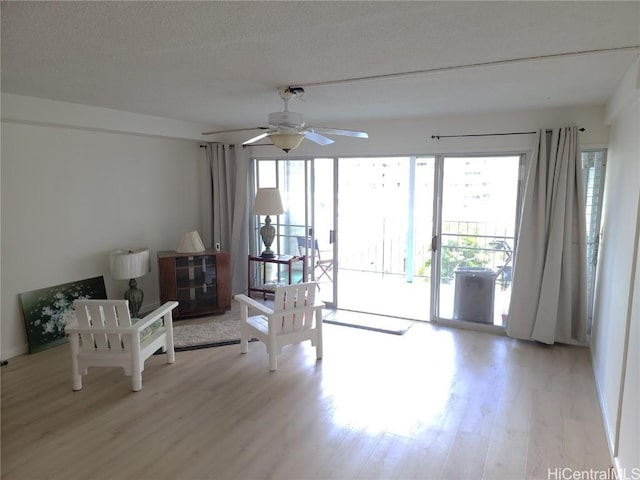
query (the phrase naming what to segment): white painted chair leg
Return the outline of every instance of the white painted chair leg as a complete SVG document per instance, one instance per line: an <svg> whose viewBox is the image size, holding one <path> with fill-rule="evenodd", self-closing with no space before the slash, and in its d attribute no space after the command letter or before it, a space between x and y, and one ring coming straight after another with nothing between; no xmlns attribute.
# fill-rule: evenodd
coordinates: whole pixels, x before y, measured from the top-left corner
<svg viewBox="0 0 640 480"><path fill-rule="evenodd" d="M134 372L132 375L132 391L140 391L142 388L142 374L139 372Z"/></svg>
<svg viewBox="0 0 640 480"><path fill-rule="evenodd" d="M242 322L241 327L240 352L244 354L248 353L248 339L249 333L247 327L246 322Z"/></svg>
<svg viewBox="0 0 640 480"><path fill-rule="evenodd" d="M240 347L241 353L245 354L248 353L248 339L249 333L247 328L248 308L244 303L241 307L241 332Z"/></svg>
<svg viewBox="0 0 640 480"><path fill-rule="evenodd" d="M142 366L143 362L141 358L140 345L140 338L138 334L134 334L132 340L132 362L131 366L132 386L132 391L137 391L141 390L142 386L142 372L143 368Z"/></svg>
<svg viewBox="0 0 640 480"><path fill-rule="evenodd" d="M82 388L82 378L79 374L78 376L74 376L73 381L72 379L73 385L73 391L80 391Z"/></svg>
<svg viewBox="0 0 640 480"><path fill-rule="evenodd" d="M175 351L173 333L172 314L170 310L164 317L164 323L166 334L166 353L167 363L171 364L175 362Z"/></svg>
<svg viewBox="0 0 640 480"><path fill-rule="evenodd" d="M316 341L316 353L317 359L321 359L323 356L323 345L322 322L322 309L315 311L316 331L317 338Z"/></svg>
<svg viewBox="0 0 640 480"><path fill-rule="evenodd" d="M269 337L268 349L267 347L269 358L269 367L270 371L277 371L277 362L278 350L276 342L275 335L271 334Z"/></svg>
<svg viewBox="0 0 640 480"><path fill-rule="evenodd" d="M70 342L70 346L72 355L72 388L75 392L82 389L82 377L79 370L78 360L79 346L79 334L72 334L69 338Z"/></svg>
<svg viewBox="0 0 640 480"><path fill-rule="evenodd" d="M175 350L172 348L167 348L166 356L168 365L169 364L171 364L175 363Z"/></svg>

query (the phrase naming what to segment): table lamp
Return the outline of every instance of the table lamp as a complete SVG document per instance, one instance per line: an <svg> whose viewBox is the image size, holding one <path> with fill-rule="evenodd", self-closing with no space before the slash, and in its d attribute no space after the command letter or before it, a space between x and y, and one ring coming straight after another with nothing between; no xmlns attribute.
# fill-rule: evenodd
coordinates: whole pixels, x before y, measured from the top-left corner
<svg viewBox="0 0 640 480"><path fill-rule="evenodd" d="M183 234L176 248L176 252L181 253L200 253L205 251L205 247L201 238L198 231L191 231Z"/></svg>
<svg viewBox="0 0 640 480"><path fill-rule="evenodd" d="M265 248L261 255L264 258L274 258L275 254L271 249L271 245L275 237L276 231L275 227L271 223L271 219L269 215L278 215L284 213L284 210L279 190L276 188L259 188L256 195L254 203L253 212L256 215L266 215L265 224L261 227L260 232L261 237L264 244Z"/></svg>
<svg viewBox="0 0 640 480"><path fill-rule="evenodd" d="M110 254L110 269L112 277L117 280L129 279L129 289L125 292L124 297L129 303L129 309L132 318L138 318L144 295L143 291L137 287L137 283L135 279L144 276L150 272L150 265L149 250L146 248L137 248L126 250L116 250Z"/></svg>

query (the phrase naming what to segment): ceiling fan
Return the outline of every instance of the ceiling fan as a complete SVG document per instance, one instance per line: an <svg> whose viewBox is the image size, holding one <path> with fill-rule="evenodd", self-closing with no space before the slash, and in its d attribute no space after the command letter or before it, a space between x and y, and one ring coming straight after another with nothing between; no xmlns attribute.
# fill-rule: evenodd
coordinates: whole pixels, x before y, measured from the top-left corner
<svg viewBox="0 0 640 480"><path fill-rule="evenodd" d="M256 130L266 130L266 131L244 142L243 145L251 144L267 137L277 147L287 152L298 147L304 138L321 145L334 144L334 140L322 134L340 135L361 138L368 138L367 132L321 127L317 127L306 125L302 114L289 111L288 102L294 97L301 98L304 93L303 87L290 86L278 88L278 92L285 104L284 111L271 113L268 116L268 126L225 130L208 132L203 132L203 135L209 135Z"/></svg>

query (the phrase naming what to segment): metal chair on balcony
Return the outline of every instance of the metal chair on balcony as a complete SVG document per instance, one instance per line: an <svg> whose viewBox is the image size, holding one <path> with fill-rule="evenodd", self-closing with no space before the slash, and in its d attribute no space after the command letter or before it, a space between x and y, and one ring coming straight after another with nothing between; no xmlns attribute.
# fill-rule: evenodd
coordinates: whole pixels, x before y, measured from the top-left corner
<svg viewBox="0 0 640 480"><path fill-rule="evenodd" d="M333 264L332 251L325 250L320 251L317 239L314 240L310 237L298 236L297 239L299 251L300 255L307 255L307 252L314 252L315 260L315 265L308 263L309 267L308 277L310 278L314 277L319 283L324 276L326 276L328 282L333 281L332 276ZM310 274L316 272L320 274L316 276Z"/></svg>
<svg viewBox="0 0 640 480"><path fill-rule="evenodd" d="M498 240L488 243L497 250L505 252L505 258L503 264L498 267L495 277L500 279L501 289L506 290L512 282L512 272L513 268L510 264L513 257L513 251L507 242L503 240Z"/></svg>

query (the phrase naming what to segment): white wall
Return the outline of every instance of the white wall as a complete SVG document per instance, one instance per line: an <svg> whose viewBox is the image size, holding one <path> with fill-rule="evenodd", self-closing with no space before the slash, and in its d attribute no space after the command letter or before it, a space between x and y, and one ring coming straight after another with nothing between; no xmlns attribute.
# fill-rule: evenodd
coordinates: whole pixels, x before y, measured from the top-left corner
<svg viewBox="0 0 640 480"><path fill-rule="evenodd" d="M153 272L137 281L145 293L144 306L155 306L159 303L156 251L175 248L181 232L201 228L198 185L198 163L202 156L198 141L149 136L154 119L119 112L121 124L145 126L145 135L119 133L114 129L103 130L98 123L85 130L92 107L82 107L82 115L73 115L74 105L65 113L65 125L56 126L49 117L52 102L22 97L17 105L15 95L7 103L3 95L1 186L1 343L0 358L6 359L27 351L26 335L18 297L19 293L103 274L109 298L121 298L128 282L111 280L108 266L108 253L115 249L142 246L150 247ZM94 120L100 117L104 109L96 109ZM56 101L58 111L64 111L64 105ZM20 108L23 99L30 108ZM117 121L117 114L111 112L113 121ZM157 131L164 134L162 125Z"/></svg>
<svg viewBox="0 0 640 480"><path fill-rule="evenodd" d="M612 122L606 174L599 263L597 279L592 348L594 371L610 449L618 468L626 468L629 475L632 467L640 468L640 448L638 442L640 436L638 384L640 380L638 370L640 283L636 280L638 276L638 239L640 208L640 94L639 83L640 61L635 61L608 104L608 116Z"/></svg>
<svg viewBox="0 0 640 480"><path fill-rule="evenodd" d="M623 386L620 410L620 427L618 441L618 451L616 457L616 465L619 471L629 474L635 470L636 479L640 476L640 440L640 417L639 413L640 401L640 251L636 251L635 277L632 309L629 322L629 329L626 358L626 372ZM639 204L637 220L640 224L640 206ZM618 478L624 478L621 474Z"/></svg>

